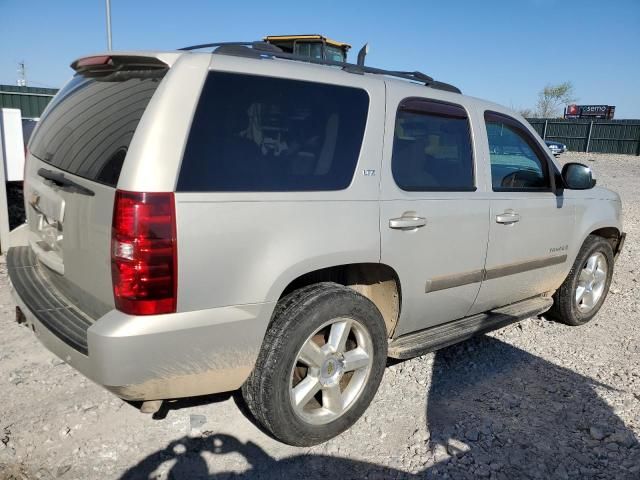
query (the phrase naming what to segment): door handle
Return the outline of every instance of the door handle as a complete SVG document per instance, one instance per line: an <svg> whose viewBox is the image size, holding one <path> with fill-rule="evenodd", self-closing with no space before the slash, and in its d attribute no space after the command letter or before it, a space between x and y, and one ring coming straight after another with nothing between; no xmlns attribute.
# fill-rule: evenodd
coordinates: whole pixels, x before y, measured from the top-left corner
<svg viewBox="0 0 640 480"><path fill-rule="evenodd" d="M496 222L499 223L508 225L516 223L520 220L520 215L512 210L508 210L496 216Z"/></svg>
<svg viewBox="0 0 640 480"><path fill-rule="evenodd" d="M411 230L425 226L427 222L426 218L417 216L404 216L399 218L389 219L389 227L393 229L406 230Z"/></svg>

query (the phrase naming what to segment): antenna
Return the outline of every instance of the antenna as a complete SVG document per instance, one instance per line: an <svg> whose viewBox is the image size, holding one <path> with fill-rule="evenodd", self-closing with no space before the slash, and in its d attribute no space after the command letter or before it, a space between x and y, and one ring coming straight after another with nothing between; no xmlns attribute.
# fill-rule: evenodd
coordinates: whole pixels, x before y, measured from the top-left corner
<svg viewBox="0 0 640 480"><path fill-rule="evenodd" d="M18 67L17 72L18 73L17 86L21 86L26 87L27 85L26 69L24 60L18 63Z"/></svg>

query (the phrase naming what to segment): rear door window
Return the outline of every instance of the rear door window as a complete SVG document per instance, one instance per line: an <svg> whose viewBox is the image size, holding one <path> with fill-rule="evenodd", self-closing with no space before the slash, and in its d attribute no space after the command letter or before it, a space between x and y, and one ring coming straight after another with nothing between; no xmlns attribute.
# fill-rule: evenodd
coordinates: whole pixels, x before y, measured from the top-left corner
<svg viewBox="0 0 640 480"><path fill-rule="evenodd" d="M42 117L29 146L31 154L43 161L72 174L110 186L116 186L125 156L137 126L165 71L157 71L138 79L134 74L91 77L78 74L59 92Z"/></svg>
<svg viewBox="0 0 640 480"><path fill-rule="evenodd" d="M345 189L351 183L361 148L366 122L369 103L368 94L362 89L279 78L219 72L212 72L206 80L196 112L183 159L177 187L177 191L324 191Z"/></svg>
<svg viewBox="0 0 640 480"><path fill-rule="evenodd" d="M474 178L473 155L470 126L465 109L457 105L417 98L404 99L399 106L396 119L392 159L392 171L395 182L402 189L408 191L475 191Z"/></svg>

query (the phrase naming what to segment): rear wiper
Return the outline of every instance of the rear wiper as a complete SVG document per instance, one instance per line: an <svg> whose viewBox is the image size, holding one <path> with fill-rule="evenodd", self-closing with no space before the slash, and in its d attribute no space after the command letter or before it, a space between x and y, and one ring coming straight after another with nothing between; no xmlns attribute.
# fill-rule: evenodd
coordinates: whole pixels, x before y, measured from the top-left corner
<svg viewBox="0 0 640 480"><path fill-rule="evenodd" d="M79 193L91 196L95 196L95 192L74 181L64 176L64 174L43 168L40 168L37 172L38 175L46 179L51 181L55 184L61 187L66 188L70 188Z"/></svg>

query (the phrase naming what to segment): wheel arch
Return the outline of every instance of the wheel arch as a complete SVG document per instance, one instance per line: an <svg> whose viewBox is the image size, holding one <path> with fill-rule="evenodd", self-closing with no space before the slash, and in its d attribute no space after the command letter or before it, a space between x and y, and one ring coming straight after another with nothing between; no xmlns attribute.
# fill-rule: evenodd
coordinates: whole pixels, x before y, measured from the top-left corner
<svg viewBox="0 0 640 480"><path fill-rule="evenodd" d="M567 263L569 269L577 257L580 249L590 235L597 236L603 238L608 241L614 251L614 255L617 253L622 241L622 232L619 225L612 225L611 222L599 222L588 226L590 227L581 229L582 233L580 237L578 237L579 242L575 244L574 254L570 256L570 262ZM567 268L567 275L569 272Z"/></svg>
<svg viewBox="0 0 640 480"><path fill-rule="evenodd" d="M619 247L623 237L622 230L622 221L621 206L619 202L604 200L599 200L589 199L576 204L575 245L575 256L589 235L594 235L606 239L610 244L615 253Z"/></svg>
<svg viewBox="0 0 640 480"><path fill-rule="evenodd" d="M620 229L614 226L609 226L605 227L598 228L590 232L588 235L593 235L601 237L605 239L610 243L615 254L617 250L619 245L619 244L622 239L622 233Z"/></svg>
<svg viewBox="0 0 640 480"><path fill-rule="evenodd" d="M353 289L367 298L378 308L384 320L388 336L391 337L396 329L400 314L401 306L401 287L399 278L395 270L386 264L378 263L354 263L350 264L334 265L309 271L299 275L288 283L279 296L280 299L293 291L305 286L321 282L331 281Z"/></svg>

